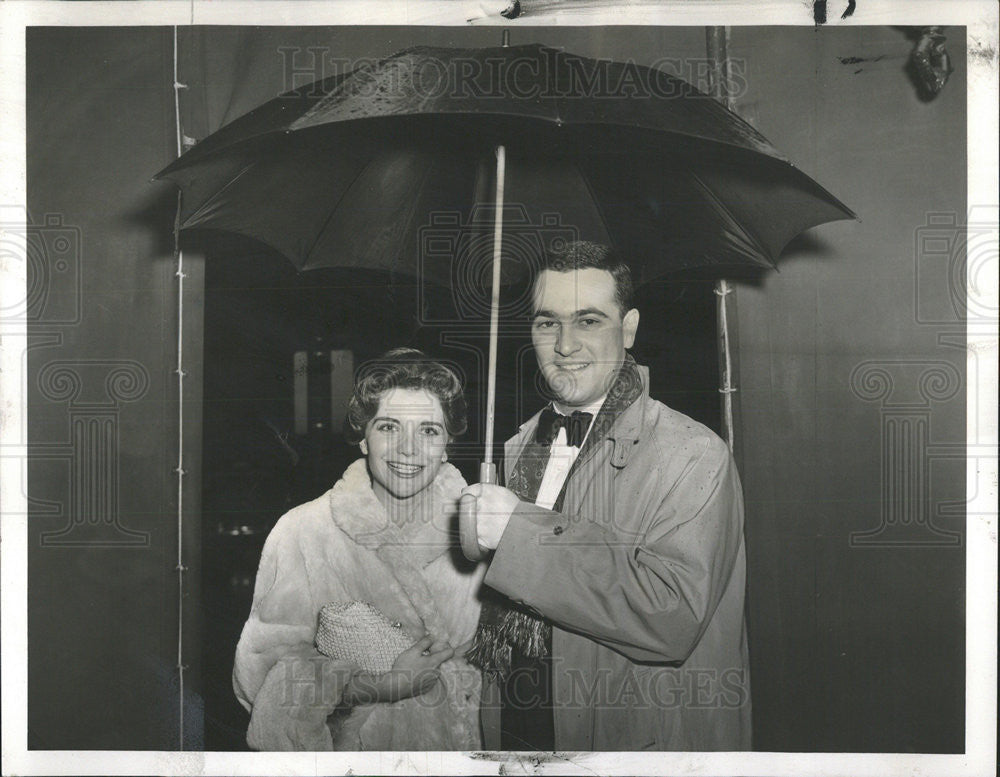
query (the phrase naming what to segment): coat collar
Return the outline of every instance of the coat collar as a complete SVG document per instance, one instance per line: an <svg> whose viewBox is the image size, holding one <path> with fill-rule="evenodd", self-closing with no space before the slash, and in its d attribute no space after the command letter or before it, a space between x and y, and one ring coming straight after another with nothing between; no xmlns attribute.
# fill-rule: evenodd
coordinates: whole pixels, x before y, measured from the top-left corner
<svg viewBox="0 0 1000 777"><path fill-rule="evenodd" d="M444 634L446 626L424 574L425 567L455 546L454 538L449 529L455 521L458 498L466 483L456 468L446 462L427 491L429 498L414 504L420 507L413 521L400 527L392 523L371 487L366 460L360 459L350 465L329 493L329 505L333 521L350 539L374 552L387 570L395 579L417 614L424 630L435 635Z"/></svg>
<svg viewBox="0 0 1000 777"><path fill-rule="evenodd" d="M437 476L424 495L414 503L414 512L402 526L393 523L372 489L366 461L363 457L352 463L328 494L333 522L355 542L372 550L377 550L385 546L401 546L424 565L431 562L455 544L454 526L458 500L465 482L458 470L449 463L443 464Z"/></svg>

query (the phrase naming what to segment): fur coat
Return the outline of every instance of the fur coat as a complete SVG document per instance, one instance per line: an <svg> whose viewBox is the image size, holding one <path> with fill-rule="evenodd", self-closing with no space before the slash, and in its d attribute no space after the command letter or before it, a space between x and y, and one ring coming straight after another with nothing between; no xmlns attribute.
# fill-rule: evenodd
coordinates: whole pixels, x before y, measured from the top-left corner
<svg viewBox="0 0 1000 777"><path fill-rule="evenodd" d="M252 715L246 741L255 750L465 750L481 748L478 714L481 688L481 674L458 654L441 665L441 681L424 695L395 702L344 707L341 702L345 686L357 666L323 656L314 646L320 608L330 602L366 601L414 635L426 632L457 647L472 638L480 612L478 591L486 568L466 561L455 547L453 531L458 498L465 483L457 469L445 463L417 506L416 514L403 526L394 525L373 492L364 458L354 462L328 493L283 515L266 540L257 574L251 612L237 647L233 677L237 698Z"/></svg>

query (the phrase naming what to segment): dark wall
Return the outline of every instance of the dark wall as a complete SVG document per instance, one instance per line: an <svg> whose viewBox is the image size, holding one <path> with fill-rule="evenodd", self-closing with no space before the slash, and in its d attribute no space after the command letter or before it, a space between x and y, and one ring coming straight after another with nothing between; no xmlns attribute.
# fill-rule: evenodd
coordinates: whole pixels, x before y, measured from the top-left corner
<svg viewBox="0 0 1000 777"><path fill-rule="evenodd" d="M737 106L791 159L862 215L862 224L840 223L815 230L790 248L778 273L737 289L739 457L747 501L749 601L756 748L768 750L948 751L962 749L964 565L960 531L965 462L948 447L964 441L963 368L962 327L951 306L947 269L924 261L920 240L932 212L964 214L965 48L960 29L948 29L956 71L936 102L922 102L903 69L911 43L901 29L733 29L730 53L741 65L746 85ZM28 35L28 198L33 220L59 217L38 233L42 287L28 360L31 515L29 529L29 747L38 748L175 749L178 743L176 518L177 496L176 282L171 235L173 192L146 181L175 154L171 30L46 29ZM310 70L309 45L346 59L386 54L409 45L495 45L497 29L181 29L181 109L185 134L198 139L288 87L283 47L299 47L295 68ZM186 643L189 747L201 746L198 618L200 519L200 279L198 263L189 264L187 318L186 489ZM703 28L515 29L514 42L538 41L585 54L650 63L664 56L678 60L681 74L705 85ZM638 347L654 365L664 400L692 410L712 404L687 382L674 345L680 329L646 314ZM211 681L224 689L229 669L218 653ZM699 364L697 379L711 378L711 364ZM324 73L300 73L298 84Z"/></svg>
<svg viewBox="0 0 1000 777"><path fill-rule="evenodd" d="M860 214L861 223L842 222L818 228L787 251L777 273L737 289L742 478L746 497L755 747L766 750L961 752L964 748L964 504L965 376L964 325L950 298L963 271L964 248L948 218L965 219L966 96L963 29L946 30L956 70L938 99L926 103L917 95L904 67L912 43L903 30L892 28L820 29L733 29L730 55L745 65L746 90L737 105L782 152Z"/></svg>
<svg viewBox="0 0 1000 777"><path fill-rule="evenodd" d="M167 189L148 185L149 176L173 157L172 40L168 29L98 30L94 29L29 29L27 41L27 184L29 215L35 224L29 286L37 287L27 358L29 461L28 612L28 747L45 749L177 749L179 745L177 650L177 503L176 282L170 229L175 198ZM188 675L187 746L198 746L201 726L196 695L199 661L191 660ZM191 622L186 635L188 657L200 641ZM186 562L197 571L197 546L187 548ZM197 467L193 465L187 493L197 491ZM198 354L189 352L196 380Z"/></svg>

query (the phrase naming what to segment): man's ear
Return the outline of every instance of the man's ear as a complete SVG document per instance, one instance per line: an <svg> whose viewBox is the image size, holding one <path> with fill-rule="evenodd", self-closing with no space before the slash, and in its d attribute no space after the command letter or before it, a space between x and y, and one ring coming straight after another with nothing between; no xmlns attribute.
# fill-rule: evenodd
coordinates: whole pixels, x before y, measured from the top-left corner
<svg viewBox="0 0 1000 777"><path fill-rule="evenodd" d="M623 333L624 346L627 350L632 347L634 342L639 322L639 311L635 307L626 313L623 319L622 327Z"/></svg>

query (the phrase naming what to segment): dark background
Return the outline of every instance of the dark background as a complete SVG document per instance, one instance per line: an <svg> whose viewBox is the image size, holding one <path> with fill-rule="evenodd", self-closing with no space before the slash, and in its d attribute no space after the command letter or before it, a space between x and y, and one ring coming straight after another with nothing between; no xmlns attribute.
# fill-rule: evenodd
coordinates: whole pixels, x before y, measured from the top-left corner
<svg viewBox="0 0 1000 777"><path fill-rule="evenodd" d="M415 328L412 288L332 273L300 276L255 245L214 240L187 246L184 306L184 423L178 424L176 263L172 252L173 190L148 179L175 156L172 29L34 28L27 35L28 204L38 243L27 368L29 444L29 747L39 749L176 749L179 745L177 448L184 431L183 644L186 747L236 749L245 723L228 687L233 646L246 611L262 534L286 507L323 491L355 453L327 433L287 439L299 463L280 442L290 414L291 352L312 346L353 350L357 362L394 344L417 344L463 363L463 350L443 345L434 327ZM863 220L818 227L788 248L777 273L737 285L733 321L737 360L737 454L747 502L748 608L756 749L778 751L961 752L964 746L964 390L928 392L922 373L935 369L964 381L964 330L951 269L965 257L953 224L965 214L965 41L961 28L946 31L955 71L936 101L921 100L905 70L911 42L903 29L733 28L729 51L742 78L736 108L799 166L860 214ZM318 46L344 59L387 54L410 45L496 45L495 29L192 28L179 30L182 122L185 134L198 139L288 87L281 48ZM638 357L653 368L653 395L715 426L718 422L712 295L702 283L644 288ZM678 74L698 82L705 63L704 28L517 28L515 42L540 41L586 55L649 62L676 57ZM538 405L531 371L515 350L501 362L526 365L502 390L501 437ZM42 379L62 364L81 377L76 395ZM879 369L889 393L868 390L857 375ZM121 367L138 377L131 393L107 381ZM943 233L944 253L923 250L928 228ZM911 433L909 458L895 460L901 430ZM459 457L470 475L477 431Z"/></svg>

